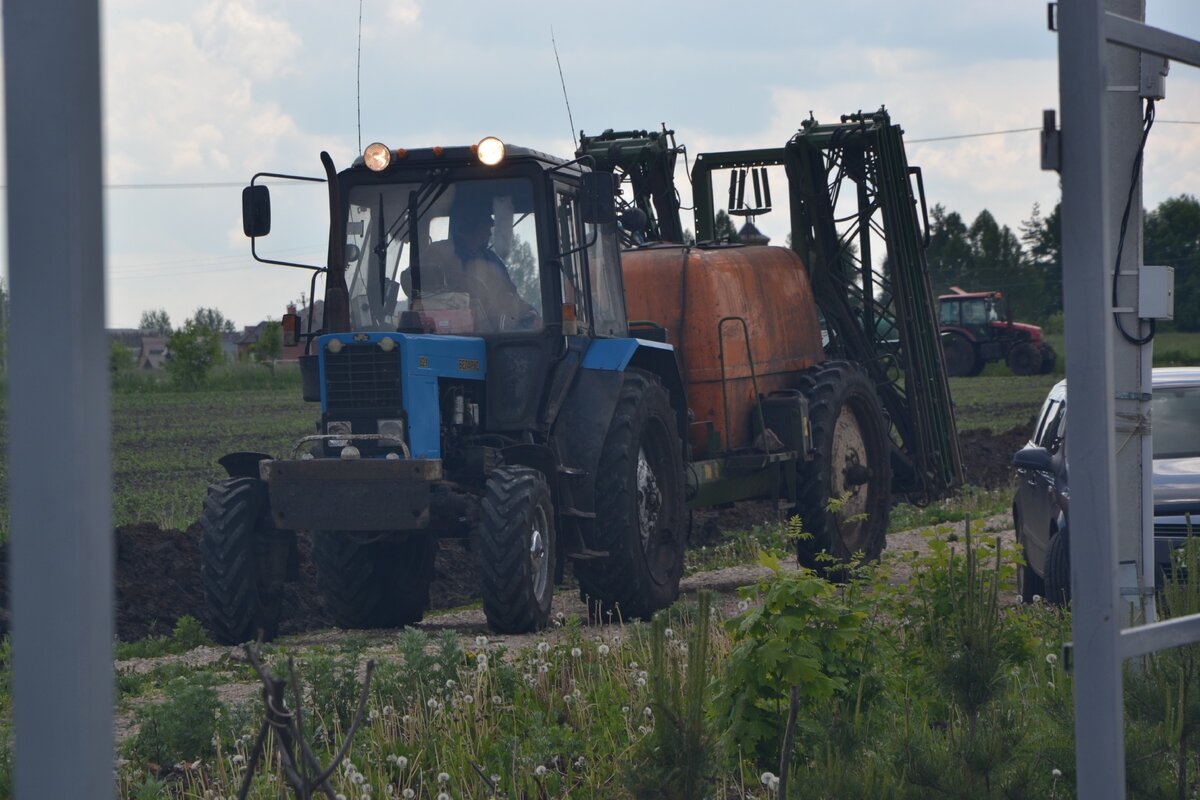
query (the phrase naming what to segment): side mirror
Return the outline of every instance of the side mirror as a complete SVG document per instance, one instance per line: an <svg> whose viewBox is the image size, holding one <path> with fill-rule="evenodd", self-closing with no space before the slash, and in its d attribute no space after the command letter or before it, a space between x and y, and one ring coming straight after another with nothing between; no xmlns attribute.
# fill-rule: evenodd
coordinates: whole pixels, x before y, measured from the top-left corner
<svg viewBox="0 0 1200 800"><path fill-rule="evenodd" d="M283 315L281 322L283 345L288 347L295 346L299 341L299 336L301 324L301 320L299 314L295 313L287 313Z"/></svg>
<svg viewBox="0 0 1200 800"><path fill-rule="evenodd" d="M1026 447L1016 453L1012 461L1014 468L1048 472L1053 472L1052 455L1045 447Z"/></svg>
<svg viewBox="0 0 1200 800"><path fill-rule="evenodd" d="M260 237L269 234L271 227L271 220L270 197L268 187L264 185L252 185L244 188L242 196L243 233L248 237Z"/></svg>
<svg viewBox="0 0 1200 800"><path fill-rule="evenodd" d="M590 172L582 174L583 184L580 198L582 219L585 223L601 225L615 222L615 186L613 174L606 172Z"/></svg>

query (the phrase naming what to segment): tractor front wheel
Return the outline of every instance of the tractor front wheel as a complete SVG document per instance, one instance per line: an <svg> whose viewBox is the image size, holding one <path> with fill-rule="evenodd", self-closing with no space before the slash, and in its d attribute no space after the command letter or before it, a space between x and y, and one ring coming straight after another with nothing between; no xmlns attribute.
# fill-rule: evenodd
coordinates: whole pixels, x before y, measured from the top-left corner
<svg viewBox="0 0 1200 800"><path fill-rule="evenodd" d="M314 534L313 557L317 567L317 580L327 609L338 627L349 629L394 628L418 623L429 606L429 588L433 578L438 540L428 535L386 533L374 541L363 540L361 533L342 531L319 531Z"/></svg>
<svg viewBox="0 0 1200 800"><path fill-rule="evenodd" d="M1041 368L1043 357L1041 350L1029 342L1022 341L1016 344L1009 350L1007 357L1007 363L1013 373L1017 375L1025 376L1037 374Z"/></svg>
<svg viewBox="0 0 1200 800"><path fill-rule="evenodd" d="M860 368L848 362L826 362L804 373L800 388L808 399L813 456L798 465L799 499L796 509L807 536L798 542L799 562L828 571L831 565L818 563L817 556L825 552L842 564L860 557L867 561L879 559L884 547L890 512L891 476L887 430L882 408L870 380Z"/></svg>
<svg viewBox="0 0 1200 800"><path fill-rule="evenodd" d="M488 478L482 503L479 534L483 608L490 627L498 633L522 633L543 629L549 621L554 585L555 543L554 515L549 485L541 472L528 467L512 465L499 467Z"/></svg>
<svg viewBox="0 0 1200 800"><path fill-rule="evenodd" d="M202 563L202 581L208 612L208 625L216 640L222 644L236 644L256 639L260 634L265 641L277 636L289 549L294 541L294 533L276 531L270 526L266 485L260 480L242 477L228 479L210 486L203 505L200 521L202 532L200 547Z"/></svg>
<svg viewBox="0 0 1200 800"><path fill-rule="evenodd" d="M628 370L601 453L596 483L596 549L608 551L608 557L576 564L581 596L594 619L601 621L647 617L672 603L678 595L686 542L686 516L684 508L684 474L681 438L669 395L657 377L639 370Z"/></svg>

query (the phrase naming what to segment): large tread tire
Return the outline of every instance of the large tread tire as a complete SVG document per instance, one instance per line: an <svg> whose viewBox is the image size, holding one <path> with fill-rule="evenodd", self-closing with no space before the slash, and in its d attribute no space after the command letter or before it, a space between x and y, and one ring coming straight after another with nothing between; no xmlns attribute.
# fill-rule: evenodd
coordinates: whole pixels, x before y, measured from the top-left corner
<svg viewBox="0 0 1200 800"><path fill-rule="evenodd" d="M481 506L479 536L483 607L489 626L498 633L523 633L543 629L549 622L554 588L555 546L554 512L549 485L541 472L528 467L512 465L499 467L489 476Z"/></svg>
<svg viewBox="0 0 1200 800"><path fill-rule="evenodd" d="M272 548L294 534L272 530L269 518L266 486L260 479L230 478L210 486L204 500L200 520L202 532L200 544L202 580L208 613L208 626L217 642L229 645L255 640L261 635L264 640L271 640L277 635L286 569L286 555L282 564L273 555Z"/></svg>
<svg viewBox="0 0 1200 800"><path fill-rule="evenodd" d="M676 416L667 392L656 376L633 368L627 372L600 457L596 483L596 549L608 552L608 557L576 564L581 597L588 605L592 618L602 622L649 617L656 611L670 605L678 597L686 544L686 523L682 445Z"/></svg>
<svg viewBox="0 0 1200 800"><path fill-rule="evenodd" d="M389 533L374 541L361 541L361 533L342 531L320 531L313 534L313 556L317 569L317 581L326 607L337 626L346 629L399 628L419 622L429 607L429 588L434 576L434 561L437 551L437 540L430 535Z"/></svg>
<svg viewBox="0 0 1200 800"><path fill-rule="evenodd" d="M1038 374L1043 360L1042 352L1030 342L1023 341L1014 345L1009 351L1006 358L1007 363L1010 369L1015 375L1026 376Z"/></svg>
<svg viewBox="0 0 1200 800"><path fill-rule="evenodd" d="M839 562L851 562L859 552L866 561L878 560L884 548L891 506L891 473L887 425L879 399L868 376L855 364L834 361L815 366L803 375L799 389L808 398L813 457L798 464L799 496L796 508L807 536L797 543L799 562L829 573L833 567L816 558L826 552Z"/></svg>
<svg viewBox="0 0 1200 800"><path fill-rule="evenodd" d="M1056 605L1066 606L1070 604L1071 596L1071 585L1069 536L1067 529L1060 529L1053 533L1048 544L1046 560L1045 579L1046 599Z"/></svg>
<svg viewBox="0 0 1200 800"><path fill-rule="evenodd" d="M1039 349L1042 357L1039 369L1039 374L1048 374L1054 371L1057 360L1057 355L1055 350L1048 344L1043 343Z"/></svg>
<svg viewBox="0 0 1200 800"><path fill-rule="evenodd" d="M942 336L942 342L947 374L953 377L975 376L982 369L983 361L979 356L973 343L966 337L959 333L948 333Z"/></svg>

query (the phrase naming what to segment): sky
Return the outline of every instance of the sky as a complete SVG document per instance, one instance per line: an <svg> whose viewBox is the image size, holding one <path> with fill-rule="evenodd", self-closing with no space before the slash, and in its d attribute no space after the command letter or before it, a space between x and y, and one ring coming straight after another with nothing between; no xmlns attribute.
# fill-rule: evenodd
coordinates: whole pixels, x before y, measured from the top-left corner
<svg viewBox="0 0 1200 800"><path fill-rule="evenodd" d="M1043 109L1058 107L1057 40L1047 27L1043 0L879 0L651 3L611 0L602 4L517 0L501 4L453 0L362 0L361 51L358 0L298 3L281 0L110 0L102 5L102 67L107 279L106 314L109 327L136 327L143 310L164 308L178 324L200 307L215 307L240 326L279 316L309 289L309 272L256 263L240 227L240 190L257 171L320 176L319 152L326 149L342 169L372 140L396 147L470 144L488 135L569 158L573 132L670 126L690 153L783 145L810 113L825 123L849 112L886 106L907 135L909 162L923 168L927 198L971 220L984 208L1015 231L1038 202L1045 214L1058 201L1058 175L1040 171L1038 132L990 133L1040 127ZM1200 71L1174 65L1146 152L1146 207L1182 193L1200 194L1200 123L1200 98ZM275 229L261 248L290 260L320 263L326 247L327 217L323 188L273 189ZM1200 39L1200 4L1192 0L1148 0L1147 22ZM759 217L758 226L781 243L787 231L785 212Z"/></svg>

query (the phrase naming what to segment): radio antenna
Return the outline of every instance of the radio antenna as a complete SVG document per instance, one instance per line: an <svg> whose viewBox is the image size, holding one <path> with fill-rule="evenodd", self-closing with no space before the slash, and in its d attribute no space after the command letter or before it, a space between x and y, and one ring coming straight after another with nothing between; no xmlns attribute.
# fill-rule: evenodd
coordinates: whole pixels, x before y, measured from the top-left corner
<svg viewBox="0 0 1200 800"><path fill-rule="evenodd" d="M357 129L358 127L358 152L362 153L361 136L361 53L362 31L362 9L363 5L362 0L359 0L358 37L356 83Z"/></svg>
<svg viewBox="0 0 1200 800"><path fill-rule="evenodd" d="M564 96L564 101L566 105L570 125L573 144L578 148L578 142L576 138L575 129L572 116L564 78L554 36L553 26L551 26L551 30L552 46L555 54L556 62Z"/></svg>

